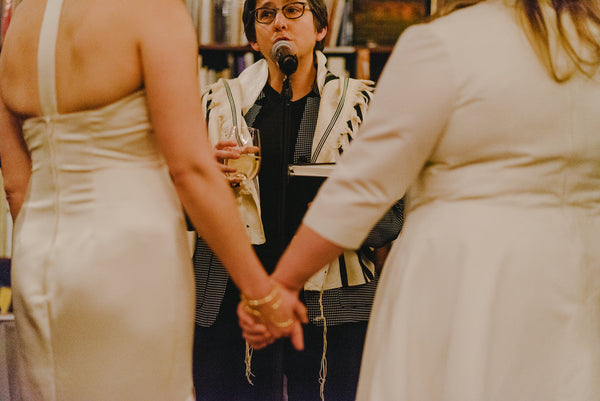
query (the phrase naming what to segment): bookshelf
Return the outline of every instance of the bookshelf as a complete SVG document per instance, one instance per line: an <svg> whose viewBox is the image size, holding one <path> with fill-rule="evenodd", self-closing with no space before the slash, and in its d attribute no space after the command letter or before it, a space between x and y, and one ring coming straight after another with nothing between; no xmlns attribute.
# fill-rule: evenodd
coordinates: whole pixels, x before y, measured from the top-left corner
<svg viewBox="0 0 600 401"><path fill-rule="evenodd" d="M344 47L325 47L324 52L328 57L330 61L334 58L339 57L343 57L346 62L346 68L350 76L356 78L377 81L389 56L393 50L393 46L373 46L369 47L363 46L346 46Z"/></svg>
<svg viewBox="0 0 600 401"><path fill-rule="evenodd" d="M232 45L217 43L212 44L199 45L199 55L198 59L199 67L200 85L203 87L216 81L220 78L232 78L237 76L245 67L250 65L260 58L260 54L254 51L249 44L236 44Z"/></svg>
<svg viewBox="0 0 600 401"><path fill-rule="evenodd" d="M431 6L430 0L353 0L353 44L356 46L369 46L373 47L394 45L397 39L400 35L408 26L422 21L430 14Z"/></svg>
<svg viewBox="0 0 600 401"><path fill-rule="evenodd" d="M328 56L330 68L337 73L341 72L332 66L338 63L338 59L342 60L343 67L351 77L362 79L369 79L377 81L394 46L378 46L374 47L354 46L335 47L326 47L323 52ZM248 45L233 45L216 44L212 45L199 45L199 61L205 71L200 74L212 75L203 84L215 82L219 77L235 77L242 71L244 67L256 61L262 56L256 52Z"/></svg>
<svg viewBox="0 0 600 401"><path fill-rule="evenodd" d="M396 39L407 26L420 21L428 16L439 0L324 0L329 12L329 28L325 43L324 53L328 56L330 69L342 75L346 74L355 78L377 81L393 49ZM246 42L241 21L241 10L243 6L243 0L185 0L198 32L199 48L199 56L201 67L201 84L211 83L222 77L231 78L237 76L247 64L259 59L261 55L253 50ZM231 34L223 35L220 29L227 26L230 30L235 26Z"/></svg>
<svg viewBox="0 0 600 401"><path fill-rule="evenodd" d="M395 40L406 26L419 21L444 4L445 0L324 0L329 12L329 33L325 40L326 46L324 53L337 65L342 65L351 77L377 81L392 50ZM248 63L256 60L261 56L248 45L243 32L241 17L244 0L184 0L190 13L198 35L200 64L207 70L203 73L208 83L213 82L222 77L236 77L243 68L242 58ZM22 0L0 0L0 43L14 9Z"/></svg>

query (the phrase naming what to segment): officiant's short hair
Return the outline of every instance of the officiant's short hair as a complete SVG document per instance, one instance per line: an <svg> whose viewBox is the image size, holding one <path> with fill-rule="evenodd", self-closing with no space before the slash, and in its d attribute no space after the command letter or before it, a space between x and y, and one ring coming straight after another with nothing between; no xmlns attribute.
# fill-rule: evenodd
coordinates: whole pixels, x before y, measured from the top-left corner
<svg viewBox="0 0 600 401"><path fill-rule="evenodd" d="M256 7L256 0L246 0L244 3L244 7L242 16L245 34L249 42L252 43L256 42L255 18L253 14ZM328 28L328 12L324 0L307 0L306 2L310 9L313 16L314 24L317 31L320 31L324 28ZM323 50L324 46L324 40L316 42L315 50Z"/></svg>

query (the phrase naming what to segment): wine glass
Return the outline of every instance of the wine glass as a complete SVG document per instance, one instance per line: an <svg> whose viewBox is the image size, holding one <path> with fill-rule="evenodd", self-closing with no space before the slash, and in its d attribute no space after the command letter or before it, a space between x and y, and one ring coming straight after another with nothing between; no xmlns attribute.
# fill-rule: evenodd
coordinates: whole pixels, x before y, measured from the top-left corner
<svg viewBox="0 0 600 401"><path fill-rule="evenodd" d="M261 155L260 134L257 128L235 126L228 131L225 137L236 142L240 151L240 158L231 158L225 159L225 165L236 169L236 171L227 173L228 176L241 181L254 179L259 171L261 160Z"/></svg>

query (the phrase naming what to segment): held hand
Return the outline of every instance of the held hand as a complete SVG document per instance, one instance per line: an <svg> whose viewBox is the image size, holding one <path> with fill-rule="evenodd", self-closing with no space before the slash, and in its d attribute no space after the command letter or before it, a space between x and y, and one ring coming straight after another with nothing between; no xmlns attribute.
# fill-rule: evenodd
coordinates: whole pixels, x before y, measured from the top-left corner
<svg viewBox="0 0 600 401"><path fill-rule="evenodd" d="M243 147L240 152L242 154L254 154L259 152L260 150L260 148L256 146L245 146L247 147Z"/></svg>
<svg viewBox="0 0 600 401"><path fill-rule="evenodd" d="M300 350L304 348L303 336L302 323L306 324L309 322L306 308L298 298L298 292L287 289L288 288L281 287L282 294L282 298L288 299L294 311L295 321L290 328L289 336L291 342L295 349Z"/></svg>
<svg viewBox="0 0 600 401"><path fill-rule="evenodd" d="M233 140L221 140L215 145L214 149L214 153L216 158L219 163L223 163L225 159L238 159L241 154L252 154L260 152L260 148L256 146L249 146L241 147Z"/></svg>
<svg viewBox="0 0 600 401"><path fill-rule="evenodd" d="M235 159L239 158L240 154L240 149L237 144L234 140L227 139L225 140L221 140L215 145L214 149L214 153L216 158L219 163L223 163L225 159L231 158Z"/></svg>
<svg viewBox="0 0 600 401"><path fill-rule="evenodd" d="M272 291L264 298L257 300L250 300L243 296L240 307L241 313L237 312L240 317L240 324L244 331L244 336L252 346L268 345L269 341L268 336L264 333L264 328L268 329L269 333L275 338L286 336L291 337L292 343L296 349L303 349L303 340L301 322L308 322L305 307L299 300L296 292L283 289L283 288L274 282ZM248 319L251 315L254 324Z"/></svg>
<svg viewBox="0 0 600 401"><path fill-rule="evenodd" d="M231 174L226 173L234 173L237 171L235 168L228 166L224 164L225 159L238 159L242 153L234 140L221 140L215 145L214 150L214 154L219 164L219 167L221 171L226 177L231 187L235 187L239 186L240 182L240 178L236 178Z"/></svg>
<svg viewBox="0 0 600 401"><path fill-rule="evenodd" d="M245 309L244 305L241 301L238 305L237 312L240 326L242 329L243 338L247 341L250 346L257 350L261 349L274 342L276 338L271 333L264 324L255 321L253 315L250 315Z"/></svg>

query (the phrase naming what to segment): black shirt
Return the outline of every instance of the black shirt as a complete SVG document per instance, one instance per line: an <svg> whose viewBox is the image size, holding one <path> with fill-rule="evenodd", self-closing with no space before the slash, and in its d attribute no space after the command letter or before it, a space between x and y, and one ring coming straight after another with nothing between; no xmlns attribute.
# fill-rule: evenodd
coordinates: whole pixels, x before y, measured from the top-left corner
<svg viewBox="0 0 600 401"><path fill-rule="evenodd" d="M317 180L288 179L287 165L291 163L306 163L310 161L310 153L318 112L320 96L316 85L311 92L302 98L290 103L290 123L287 158L283 158L284 152L283 122L284 102L282 96L267 83L254 105L244 117L248 125L259 129L261 136L262 158L259 179L261 214L266 240L265 244L254 246L259 258L270 273L298 227L308 207L308 202L312 201L320 184Z"/></svg>

